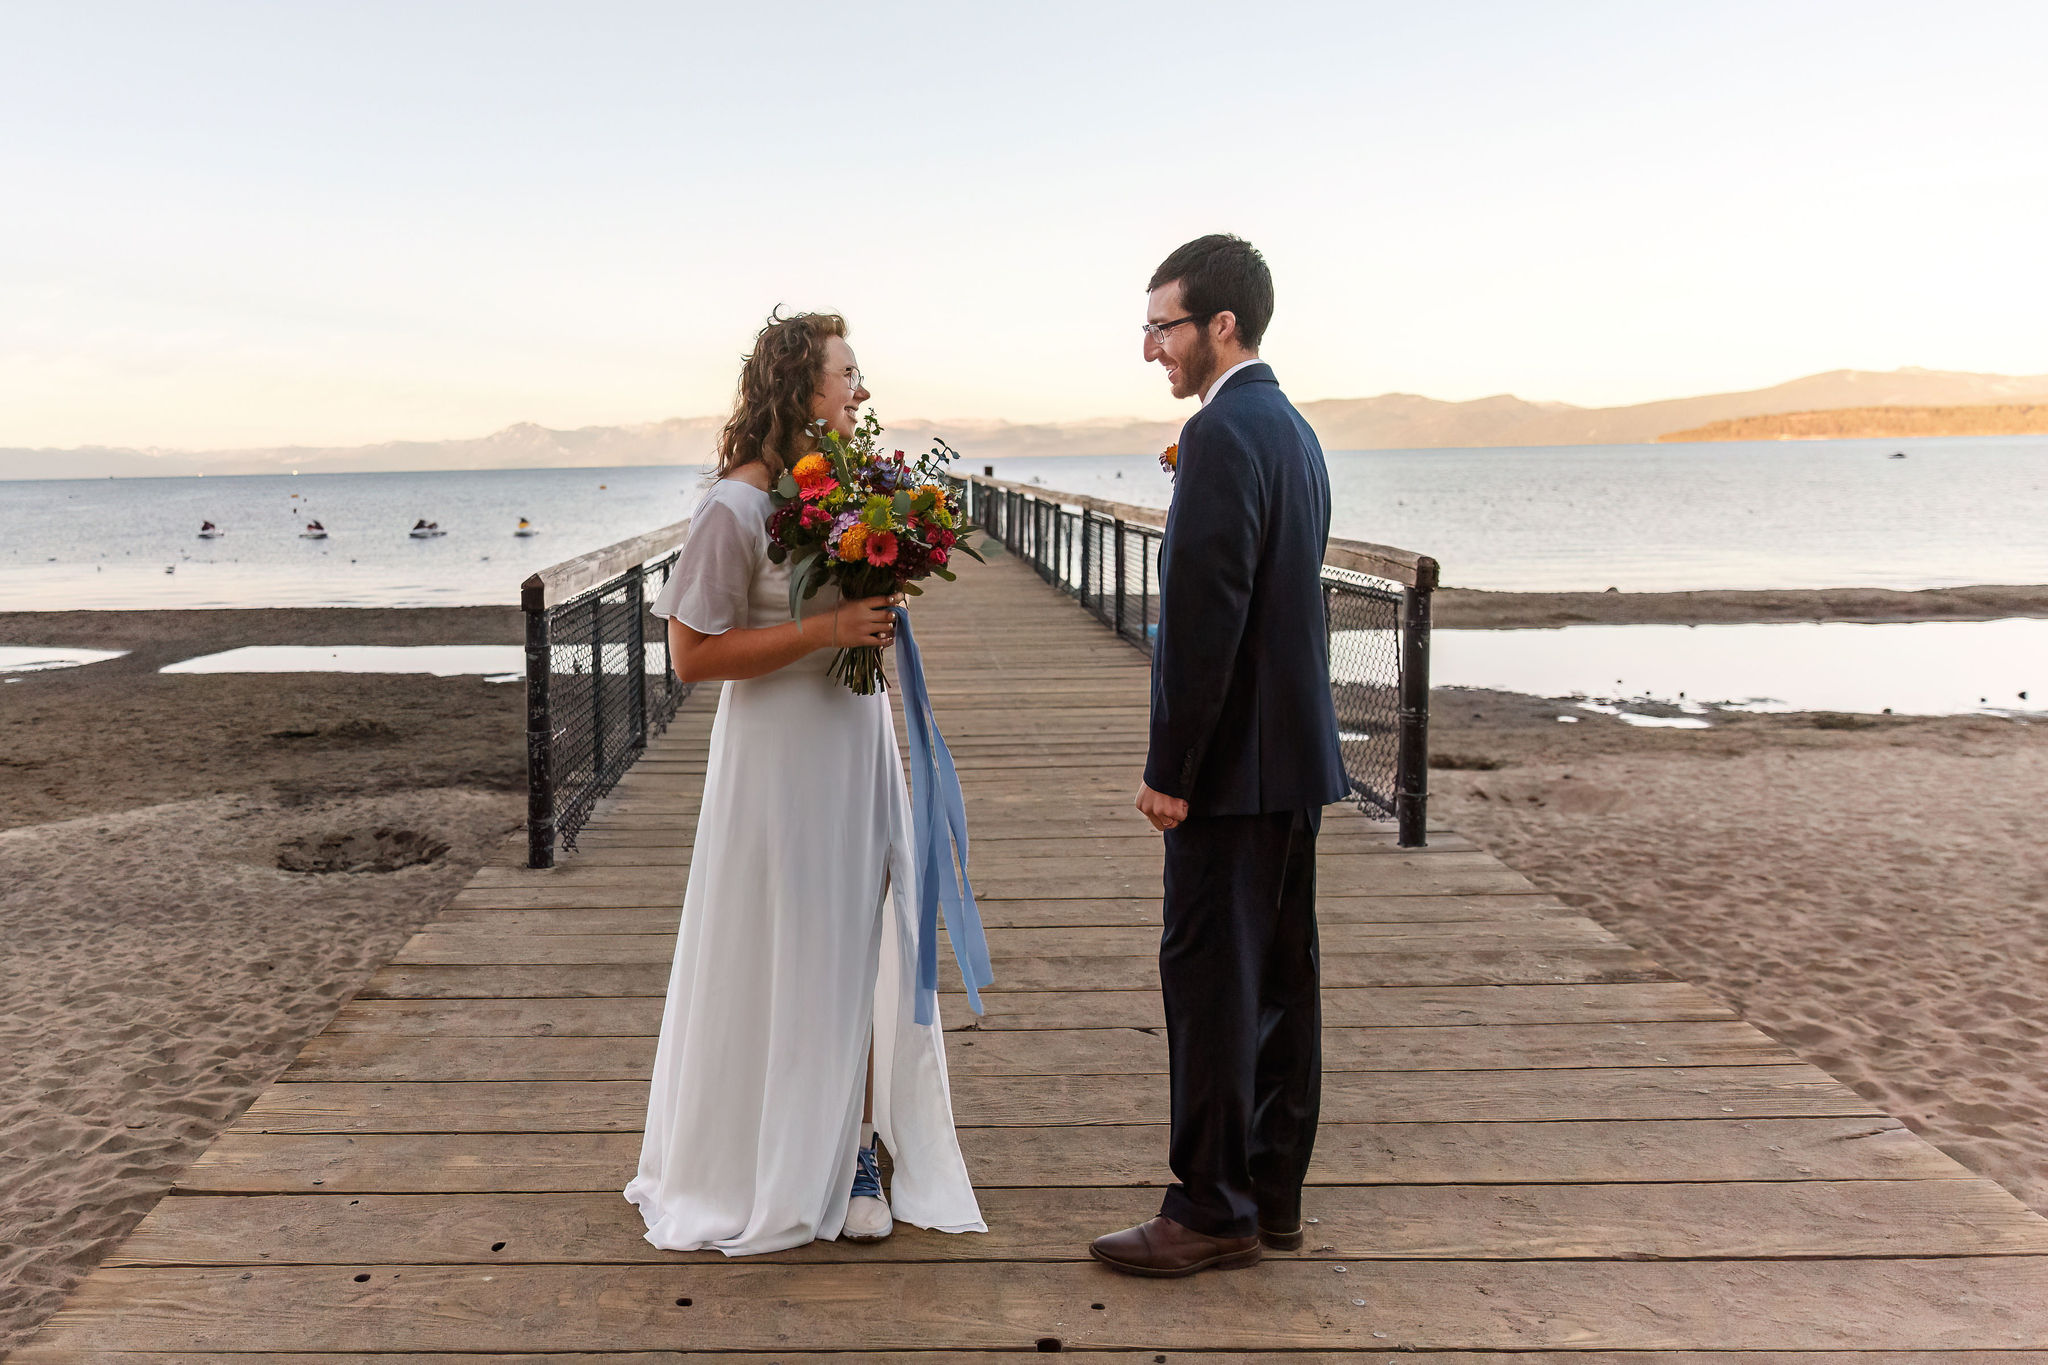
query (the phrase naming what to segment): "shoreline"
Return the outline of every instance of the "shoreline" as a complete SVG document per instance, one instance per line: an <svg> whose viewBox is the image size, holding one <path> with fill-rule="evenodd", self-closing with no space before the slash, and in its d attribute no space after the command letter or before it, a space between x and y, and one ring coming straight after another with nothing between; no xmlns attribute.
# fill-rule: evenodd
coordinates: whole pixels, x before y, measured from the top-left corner
<svg viewBox="0 0 2048 1365"><path fill-rule="evenodd" d="M1527 629L1582 624L1756 624L1786 622L1848 622L1877 624L1928 621L1982 621L2015 617L2048 617L2048 585L1981 585L1913 590L1858 588L1740 590L1718 589L1665 592L1514 592L1445 587L1433 594L1433 624L1440 629Z"/></svg>
<svg viewBox="0 0 2048 1365"><path fill-rule="evenodd" d="M1433 624L1440 629L1529 629L1581 624L1755 624L1785 622L1848 622L1877 624L2048 617L2048 585L1992 584L1910 590L1865 588L1705 589L1660 592L1580 591L1520 591L1441 587L1432 595ZM523 615L515 605L331 606L72 608L0 611L0 644L97 647L128 639L154 644L201 636L233 640L216 648L248 644L522 643Z"/></svg>

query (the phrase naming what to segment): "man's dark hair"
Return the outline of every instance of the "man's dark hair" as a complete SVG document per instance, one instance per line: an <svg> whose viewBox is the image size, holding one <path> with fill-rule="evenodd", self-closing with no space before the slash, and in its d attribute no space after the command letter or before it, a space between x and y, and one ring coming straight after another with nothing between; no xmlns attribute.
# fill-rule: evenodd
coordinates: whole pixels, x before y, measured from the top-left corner
<svg viewBox="0 0 2048 1365"><path fill-rule="evenodd" d="M1176 280L1182 283L1183 304L1189 314L1199 317L1229 310L1235 316L1238 341L1248 349L1257 349L1274 310L1274 290L1271 275L1263 256L1249 243L1231 234L1211 234L1187 243L1170 254L1155 271L1147 287L1148 293Z"/></svg>

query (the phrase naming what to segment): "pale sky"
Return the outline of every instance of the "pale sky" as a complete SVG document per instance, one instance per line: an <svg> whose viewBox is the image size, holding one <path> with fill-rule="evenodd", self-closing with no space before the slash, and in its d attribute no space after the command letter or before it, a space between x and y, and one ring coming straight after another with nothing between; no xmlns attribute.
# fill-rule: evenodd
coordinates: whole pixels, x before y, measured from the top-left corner
<svg viewBox="0 0 2048 1365"><path fill-rule="evenodd" d="M11 0L0 10L0 446L104 444L187 448L476 436L522 419L562 428L723 412L747 341L771 306L844 310L881 416L1033 420L1185 414L1138 352L1146 277L1169 249L1205 231L1238 231L1266 252L1280 299L1265 351L1296 400L1408 391L1457 400L1499 393L1600 405L1763 385L1840 366L2048 373L2047 8L2035 3L1732 3L940 4L107 3Z"/></svg>

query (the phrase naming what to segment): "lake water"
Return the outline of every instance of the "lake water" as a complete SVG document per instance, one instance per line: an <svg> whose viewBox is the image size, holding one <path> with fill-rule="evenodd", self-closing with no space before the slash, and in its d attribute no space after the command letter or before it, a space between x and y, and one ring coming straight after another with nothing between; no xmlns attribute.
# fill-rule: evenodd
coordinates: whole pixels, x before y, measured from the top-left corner
<svg viewBox="0 0 2048 1365"><path fill-rule="evenodd" d="M1575 625L1557 629L1439 630L1432 637L1431 678L1434 685L1485 688L1551 697L1587 699L1597 708L1644 724L1643 702L1700 716L1715 707L1759 711L1827 711L1932 715L1966 714L2037 715L2048 711L2048 619L2008 619L1982 622L1709 624L1705 625ZM1703 725L1700 719L1649 718L1657 723Z"/></svg>
<svg viewBox="0 0 2048 1365"><path fill-rule="evenodd" d="M1512 590L1640 590L1858 586L1910 588L1988 583L2048 583L2048 437L1351 452L1331 454L1334 533L1434 554L1449 585ZM538 568L687 516L702 470L647 468L0 482L0 609L354 605L397 606L516 603L518 582ZM969 452L963 466L1072 491L1163 507L1171 492L1152 455L979 461ZM436 520L448 535L415 541L406 532L417 519ZM298 538L313 516L330 530L326 541ZM521 516L543 528L530 540L511 535ZM202 519L225 528L219 540L196 538Z"/></svg>
<svg viewBox="0 0 2048 1365"><path fill-rule="evenodd" d="M643 468L0 482L0 610L161 607L332 606L439 606L517 603L519 582L542 567L687 517L700 490L701 469ZM407 532L417 520L437 521L445 536L412 540ZM299 538L311 518L328 528L325 541ZM200 540L196 533L205 519L224 529L220 539ZM540 528L539 535L520 539L512 533L523 516Z"/></svg>
<svg viewBox="0 0 2048 1365"><path fill-rule="evenodd" d="M1330 455L1333 534L1424 552L1438 559L1449 586L1528 591L1645 591L1866 586L1905 589L1990 583L2048 584L2048 437L2021 437L1343 452ZM1171 492L1153 457L976 461L975 471L992 464L999 477L1128 502L1164 506Z"/></svg>

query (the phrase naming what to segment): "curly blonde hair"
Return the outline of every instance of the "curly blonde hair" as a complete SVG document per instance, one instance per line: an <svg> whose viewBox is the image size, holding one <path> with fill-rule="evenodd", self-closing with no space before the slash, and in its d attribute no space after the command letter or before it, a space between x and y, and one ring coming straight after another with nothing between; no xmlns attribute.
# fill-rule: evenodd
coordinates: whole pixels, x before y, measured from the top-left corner
<svg viewBox="0 0 2048 1365"><path fill-rule="evenodd" d="M828 339L847 336L847 322L837 313L800 313L784 317L773 311L743 362L733 412L719 436L714 477L726 477L739 467L758 461L766 465L771 482L815 448L811 407L826 361Z"/></svg>

